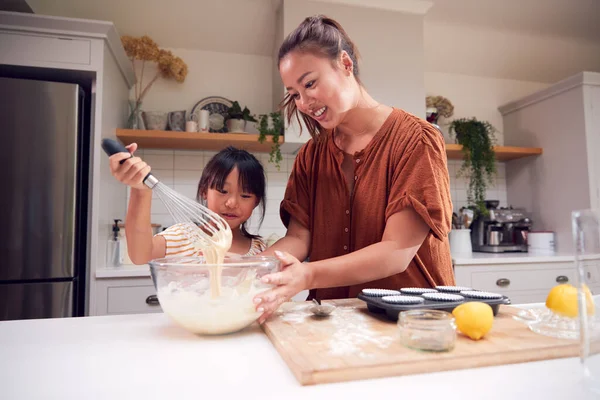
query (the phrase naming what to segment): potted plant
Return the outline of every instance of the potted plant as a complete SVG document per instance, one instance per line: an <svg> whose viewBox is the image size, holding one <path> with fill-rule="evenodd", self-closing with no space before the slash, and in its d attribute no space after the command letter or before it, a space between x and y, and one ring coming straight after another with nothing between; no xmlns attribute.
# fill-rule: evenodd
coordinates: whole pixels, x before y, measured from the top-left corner
<svg viewBox="0 0 600 400"><path fill-rule="evenodd" d="M227 122L228 132L244 132L246 127L246 122L249 121L253 122L257 122L253 115L251 114L249 109L245 106L243 110L238 101L234 101L231 107L227 110L228 117Z"/></svg>
<svg viewBox="0 0 600 400"><path fill-rule="evenodd" d="M272 112L269 114L263 114L259 116L258 128L259 134L258 142L264 143L267 136L272 136L272 140L273 144L270 153L269 162L275 164L278 170L280 170L280 163L282 159L279 140L284 131L284 122L282 114L279 112Z"/></svg>
<svg viewBox="0 0 600 400"><path fill-rule="evenodd" d="M449 132L455 134L456 142L463 146L464 157L462 166L458 173L458 176L469 176L469 184L467 193L469 205L474 205L478 211L487 214L487 210L484 203L487 189L489 184L493 183L493 178L496 172L496 162L494 149L495 137L494 135L495 129L488 121L479 121L475 117L453 120L449 126Z"/></svg>

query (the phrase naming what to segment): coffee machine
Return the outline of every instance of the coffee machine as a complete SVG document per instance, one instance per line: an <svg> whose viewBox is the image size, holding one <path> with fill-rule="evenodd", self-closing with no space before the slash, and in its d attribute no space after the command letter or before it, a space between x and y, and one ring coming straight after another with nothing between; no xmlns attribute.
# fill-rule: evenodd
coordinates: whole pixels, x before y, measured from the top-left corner
<svg viewBox="0 0 600 400"><path fill-rule="evenodd" d="M485 206L487 210L487 216L478 211L471 225L471 238L473 251L478 252L493 253L516 252L528 252L527 237L532 225L532 221L527 215L525 210L511 207L507 208L497 208L500 202L496 200L485 200Z"/></svg>

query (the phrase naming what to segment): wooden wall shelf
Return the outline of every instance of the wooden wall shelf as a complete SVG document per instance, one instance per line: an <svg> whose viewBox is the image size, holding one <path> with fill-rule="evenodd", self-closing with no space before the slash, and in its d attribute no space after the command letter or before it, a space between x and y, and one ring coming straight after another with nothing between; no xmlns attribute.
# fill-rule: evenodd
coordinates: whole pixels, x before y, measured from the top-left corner
<svg viewBox="0 0 600 400"><path fill-rule="evenodd" d="M270 152L272 144L271 136L262 144L258 142L258 134L238 133L199 133L168 131L144 130L116 129L116 136L125 145L135 142L142 148L192 150L206 150L217 151L229 145L253 152ZM531 148L504 146L496 146L495 149L497 161L507 161L542 154L542 148ZM448 159L463 160L462 146L457 144L446 144L446 151ZM284 144L284 136L279 136L280 144Z"/></svg>
<svg viewBox="0 0 600 400"><path fill-rule="evenodd" d="M542 148L538 148L503 146L494 146L497 161L508 161L531 156L542 155ZM446 144L446 151L448 159L463 160L462 145L454 144Z"/></svg>
<svg viewBox="0 0 600 400"><path fill-rule="evenodd" d="M267 137L267 140L262 144L258 142L259 134L239 133L211 133L146 130L116 129L116 137L125 145L135 142L142 149L148 148L157 149L201 150L207 150L218 151L229 145L252 152L270 152L272 145L272 137ZM282 135L279 139L280 145L285 141Z"/></svg>

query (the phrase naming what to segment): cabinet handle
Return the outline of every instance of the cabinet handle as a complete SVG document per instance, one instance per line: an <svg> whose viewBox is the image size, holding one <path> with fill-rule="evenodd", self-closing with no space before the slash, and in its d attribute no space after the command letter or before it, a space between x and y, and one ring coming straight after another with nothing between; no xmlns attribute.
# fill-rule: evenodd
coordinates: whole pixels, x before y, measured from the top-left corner
<svg viewBox="0 0 600 400"><path fill-rule="evenodd" d="M157 296L158 295L151 295L146 298L146 303L149 305L158 305L160 304L158 299Z"/></svg>
<svg viewBox="0 0 600 400"><path fill-rule="evenodd" d="M567 276L561 275L556 278L556 282L559 283L563 284L568 282L569 280Z"/></svg>
<svg viewBox="0 0 600 400"><path fill-rule="evenodd" d="M496 281L497 286L502 287L506 287L510 285L510 280L506 278L501 278Z"/></svg>

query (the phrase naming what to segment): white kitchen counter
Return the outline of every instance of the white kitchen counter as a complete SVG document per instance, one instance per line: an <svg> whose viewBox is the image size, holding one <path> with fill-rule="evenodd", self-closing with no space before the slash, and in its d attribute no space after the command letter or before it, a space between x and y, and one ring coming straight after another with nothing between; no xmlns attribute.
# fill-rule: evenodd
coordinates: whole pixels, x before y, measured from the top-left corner
<svg viewBox="0 0 600 400"><path fill-rule="evenodd" d="M486 253L474 252L469 255L451 255L455 265L481 265L504 264L536 263L559 262L569 262L574 261L574 255L566 253L554 253L550 254L532 253Z"/></svg>
<svg viewBox="0 0 600 400"><path fill-rule="evenodd" d="M119 267L111 267L101 268L97 269L95 275L97 279L110 278L116 278L139 277L150 277L150 272L149 265L146 264L142 265L123 265Z"/></svg>
<svg viewBox="0 0 600 400"><path fill-rule="evenodd" d="M500 399L587 399L582 385L579 360L574 358L475 369L301 387L264 333L255 325L237 334L215 337L194 336L172 324L164 314L155 314L0 322L0 391L2 399L162 399L276 399L280 400L349 399L365 400L377 395L419 399Z"/></svg>

